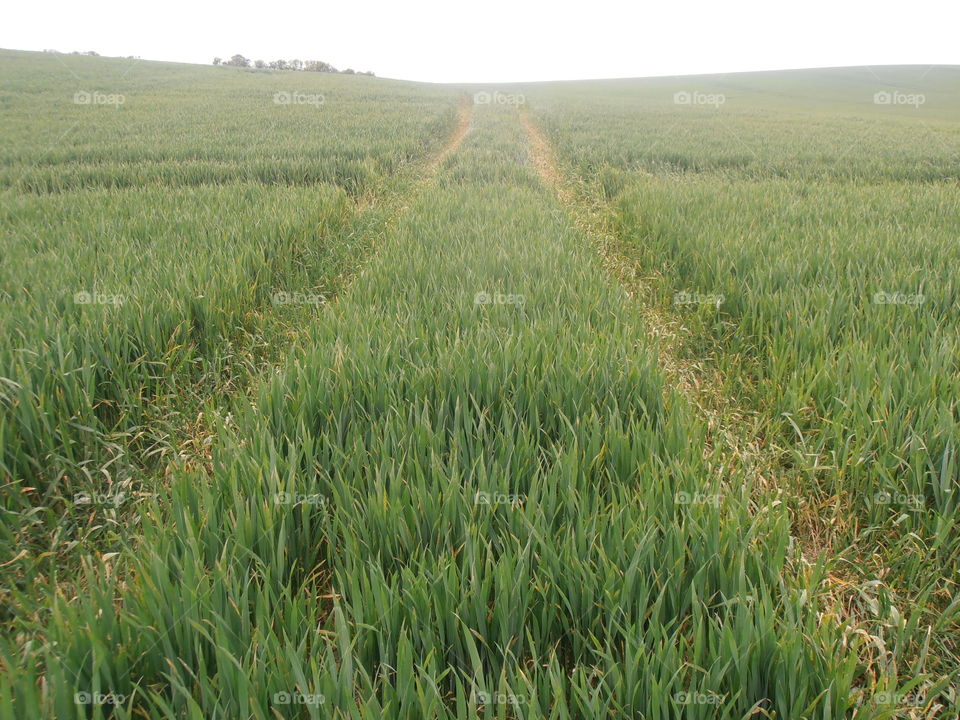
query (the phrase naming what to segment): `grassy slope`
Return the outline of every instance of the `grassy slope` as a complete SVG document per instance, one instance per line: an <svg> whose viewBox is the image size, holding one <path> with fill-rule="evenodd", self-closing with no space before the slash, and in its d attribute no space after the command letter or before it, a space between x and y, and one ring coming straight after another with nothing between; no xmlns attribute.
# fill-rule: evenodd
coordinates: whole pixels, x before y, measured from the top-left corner
<svg viewBox="0 0 960 720"><path fill-rule="evenodd" d="M801 71L718 76L550 84L512 87L510 92L524 92L537 109L547 131L554 135L566 161L579 173L591 176L605 168L670 175L701 171L748 179L774 178L864 180L911 180L923 182L956 179L958 158L957 118L960 114L960 71L952 67ZM874 105L874 93L886 91L925 95L924 105ZM724 95L723 105L684 106L673 103L676 92Z"/></svg>
<svg viewBox="0 0 960 720"><path fill-rule="evenodd" d="M64 55L1 51L3 88L1 109L5 131L0 142L0 190L10 187L22 192L46 192L95 187L139 187L152 184L174 187L238 181L285 185L337 184L355 196L373 187L382 176L439 147L451 117L443 112L455 94L449 89L365 77L213 67ZM76 92L123 96L122 104L75 104ZM277 93L301 93L319 102L277 104ZM376 106L376 114L363 113L362 109Z"/></svg>

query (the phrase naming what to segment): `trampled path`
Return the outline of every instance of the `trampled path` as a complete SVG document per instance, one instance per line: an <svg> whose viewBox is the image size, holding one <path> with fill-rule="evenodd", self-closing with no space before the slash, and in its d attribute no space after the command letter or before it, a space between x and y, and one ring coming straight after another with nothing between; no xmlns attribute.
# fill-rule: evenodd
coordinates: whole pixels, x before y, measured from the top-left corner
<svg viewBox="0 0 960 720"><path fill-rule="evenodd" d="M442 149L428 165L431 170L435 172L440 167L443 162L459 149L471 127L472 113L473 106L467 96L463 96L457 110L457 124L450 138Z"/></svg>
<svg viewBox="0 0 960 720"><path fill-rule="evenodd" d="M709 460L714 450L719 450L719 464L723 466L738 465L751 472L756 489L766 489L780 460L776 449L761 447L757 440L758 434L752 431L758 421L751 412L739 407L719 390L724 384L715 370L702 363L682 357L679 347L684 331L681 318L663 312L643 300L649 289L638 271L638 264L625 254L623 242L608 228L604 208L593 205L578 197L558 166L549 142L525 107L520 111L520 120L528 139L531 164L545 185L554 192L568 214L570 221L595 249L604 267L634 301L633 306L642 316L646 333L657 349L659 365L671 388L679 391L690 406L696 409L707 431L704 455Z"/></svg>

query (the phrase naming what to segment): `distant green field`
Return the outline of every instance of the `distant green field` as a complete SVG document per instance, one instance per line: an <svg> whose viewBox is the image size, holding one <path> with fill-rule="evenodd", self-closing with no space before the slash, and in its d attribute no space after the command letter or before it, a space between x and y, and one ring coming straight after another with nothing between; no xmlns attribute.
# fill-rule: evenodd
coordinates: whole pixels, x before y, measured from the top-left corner
<svg viewBox="0 0 960 720"><path fill-rule="evenodd" d="M530 87L518 86L508 91L526 93L547 131L555 137L566 162L579 173L592 177L605 169L673 176L708 172L720 179L774 179L866 181L883 179L925 182L957 180L960 157L960 82L957 67L886 67L741 74L737 75L566 83Z"/></svg>
<svg viewBox="0 0 960 720"><path fill-rule="evenodd" d="M955 716L960 648L958 492L960 329L960 68L882 68L492 87L419 85L366 77L235 69L0 51L0 333L0 471L3 481L0 718L642 718L913 719Z"/></svg>
<svg viewBox="0 0 960 720"><path fill-rule="evenodd" d="M269 185L335 184L356 195L370 189L379 179L437 147L443 132L449 128L452 90L353 76L217 68L64 55L2 52L2 116L5 128L0 144L0 187L27 193L48 193L80 189L158 186L177 187L247 181Z"/></svg>

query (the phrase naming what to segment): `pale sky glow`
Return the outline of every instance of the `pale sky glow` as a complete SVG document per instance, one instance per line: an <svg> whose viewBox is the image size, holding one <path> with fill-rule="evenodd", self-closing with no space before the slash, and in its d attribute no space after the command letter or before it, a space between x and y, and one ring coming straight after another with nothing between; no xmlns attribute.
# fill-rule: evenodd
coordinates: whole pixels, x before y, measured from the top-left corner
<svg viewBox="0 0 960 720"><path fill-rule="evenodd" d="M601 0L586 2L500 0L461 3L454 0L417 0L410 2L336 0L322 3L175 0L159 3L139 3L128 0L48 0L8 4L0 16L0 47L25 50L96 51L103 55L137 55L146 59L204 63L239 52L251 59L325 60L341 69L372 70L381 76L435 82L499 82L686 74L811 67L890 64L960 64L960 4L954 0L931 1L831 0L779 3L772 0L620 2Z"/></svg>

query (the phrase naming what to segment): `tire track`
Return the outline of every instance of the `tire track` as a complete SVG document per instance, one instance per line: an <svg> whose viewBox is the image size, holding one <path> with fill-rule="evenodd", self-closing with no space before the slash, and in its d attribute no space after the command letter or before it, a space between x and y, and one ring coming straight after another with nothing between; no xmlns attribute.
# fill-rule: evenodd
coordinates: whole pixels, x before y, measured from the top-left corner
<svg viewBox="0 0 960 720"><path fill-rule="evenodd" d="M590 205L576 198L572 182L564 177L557 164L549 142L524 107L520 115L520 120L528 139L531 163L544 184L554 191L574 224L596 247L606 270L616 277L643 317L647 333L656 343L660 353L660 363L671 382L700 413L706 419L710 437L740 449L739 455L744 458L751 457L758 462L761 458L755 442L745 443L739 440L744 434L742 430L735 432L729 425L752 425L749 414L737 408L718 390L722 385L718 374L701 363L692 363L681 358L679 348L686 331L681 320L655 308L641 299L648 291L648 286L635 264L621 250L622 243L609 226L600 204Z"/></svg>
<svg viewBox="0 0 960 720"><path fill-rule="evenodd" d="M439 167L453 154L458 150L470 130L472 122L473 107L472 103L467 95L462 95L458 110L458 120L456 128L446 144L427 166L433 175L438 171Z"/></svg>

